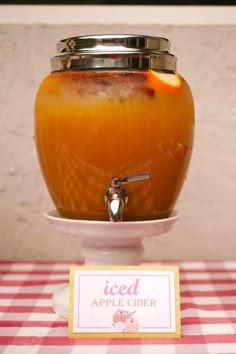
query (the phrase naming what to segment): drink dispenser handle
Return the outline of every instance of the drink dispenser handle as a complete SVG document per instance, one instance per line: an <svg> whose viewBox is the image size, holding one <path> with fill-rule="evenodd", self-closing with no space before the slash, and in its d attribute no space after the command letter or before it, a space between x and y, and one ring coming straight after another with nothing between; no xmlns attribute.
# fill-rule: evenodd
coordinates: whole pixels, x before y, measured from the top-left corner
<svg viewBox="0 0 236 354"><path fill-rule="evenodd" d="M151 173L147 172L143 173L141 173L129 176L122 179L120 179L120 184L126 184L128 183L142 181L147 180L151 178Z"/></svg>
<svg viewBox="0 0 236 354"><path fill-rule="evenodd" d="M126 178L112 177L111 184L111 186L106 190L104 198L108 206L109 217L110 221L114 222L118 222L122 221L123 217L124 207L125 205L128 201L128 193L126 189L121 186L128 183L129 183L147 180L151 178L152 177L151 173L147 172L143 172L145 173L141 173L125 177Z"/></svg>

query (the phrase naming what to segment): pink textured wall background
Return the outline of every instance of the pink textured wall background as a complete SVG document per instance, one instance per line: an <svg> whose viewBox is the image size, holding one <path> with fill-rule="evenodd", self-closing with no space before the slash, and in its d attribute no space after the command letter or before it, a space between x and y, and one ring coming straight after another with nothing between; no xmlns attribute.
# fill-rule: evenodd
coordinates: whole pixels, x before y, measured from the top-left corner
<svg viewBox="0 0 236 354"><path fill-rule="evenodd" d="M0 132L0 259L80 259L79 242L72 236L64 237L53 231L44 220L42 213L53 208L42 178L38 163L33 140L33 123L34 99L38 85L50 70L49 58L55 54L56 41L68 36L95 33L143 33L168 37L172 43L172 52L178 56L178 70L188 81L192 89L195 101L196 117L195 146L188 177L176 206L182 216L173 231L166 235L145 242L145 257L160 259L236 259L236 224L234 219L236 207L236 67L235 61L236 47L236 26L117 26L85 25L81 26L69 25L0 25Z"/></svg>

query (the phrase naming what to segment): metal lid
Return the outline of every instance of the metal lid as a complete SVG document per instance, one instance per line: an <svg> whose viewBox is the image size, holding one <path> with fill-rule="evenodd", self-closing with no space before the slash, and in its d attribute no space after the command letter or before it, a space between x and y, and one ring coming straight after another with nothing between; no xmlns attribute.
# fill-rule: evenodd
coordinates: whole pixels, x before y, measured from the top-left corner
<svg viewBox="0 0 236 354"><path fill-rule="evenodd" d="M176 57L170 53L170 44L169 40L165 38L140 35L91 35L85 36L73 37L61 40L57 45L58 54L51 59L52 71L58 71L71 69L78 70L101 69L146 69L150 68L155 70L176 71Z"/></svg>

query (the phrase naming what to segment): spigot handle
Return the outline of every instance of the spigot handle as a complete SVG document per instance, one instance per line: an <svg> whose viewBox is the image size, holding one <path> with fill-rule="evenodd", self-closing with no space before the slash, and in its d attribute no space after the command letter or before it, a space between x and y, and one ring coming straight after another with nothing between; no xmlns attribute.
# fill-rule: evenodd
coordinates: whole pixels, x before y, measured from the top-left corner
<svg viewBox="0 0 236 354"><path fill-rule="evenodd" d="M145 173L141 173L129 176L122 179L120 179L120 185L129 183L134 182L142 181L146 180L151 179L152 176L151 173L147 172L143 172Z"/></svg>

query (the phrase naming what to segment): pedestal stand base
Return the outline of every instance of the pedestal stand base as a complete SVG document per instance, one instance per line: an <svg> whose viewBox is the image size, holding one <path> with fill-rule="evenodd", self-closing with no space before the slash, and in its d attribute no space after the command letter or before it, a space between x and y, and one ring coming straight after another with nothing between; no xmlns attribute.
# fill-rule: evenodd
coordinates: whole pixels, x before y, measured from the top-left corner
<svg viewBox="0 0 236 354"><path fill-rule="evenodd" d="M66 285L56 291L53 295L53 308L55 313L59 316L66 318L68 318L69 308L69 285Z"/></svg>
<svg viewBox="0 0 236 354"><path fill-rule="evenodd" d="M68 235L70 234L77 235L81 242L81 254L85 261L85 265L101 265L105 266L120 265L138 265L143 253L143 248L142 241L144 238L157 236L166 233L171 230L173 226L179 217L178 213L174 211L169 218L145 221L125 222L116 223L97 221L77 220L61 218L55 210L44 215L49 222L57 231ZM66 286L56 291L53 296L53 301L54 311L59 315L66 318L68 317L69 297L69 287Z"/></svg>

